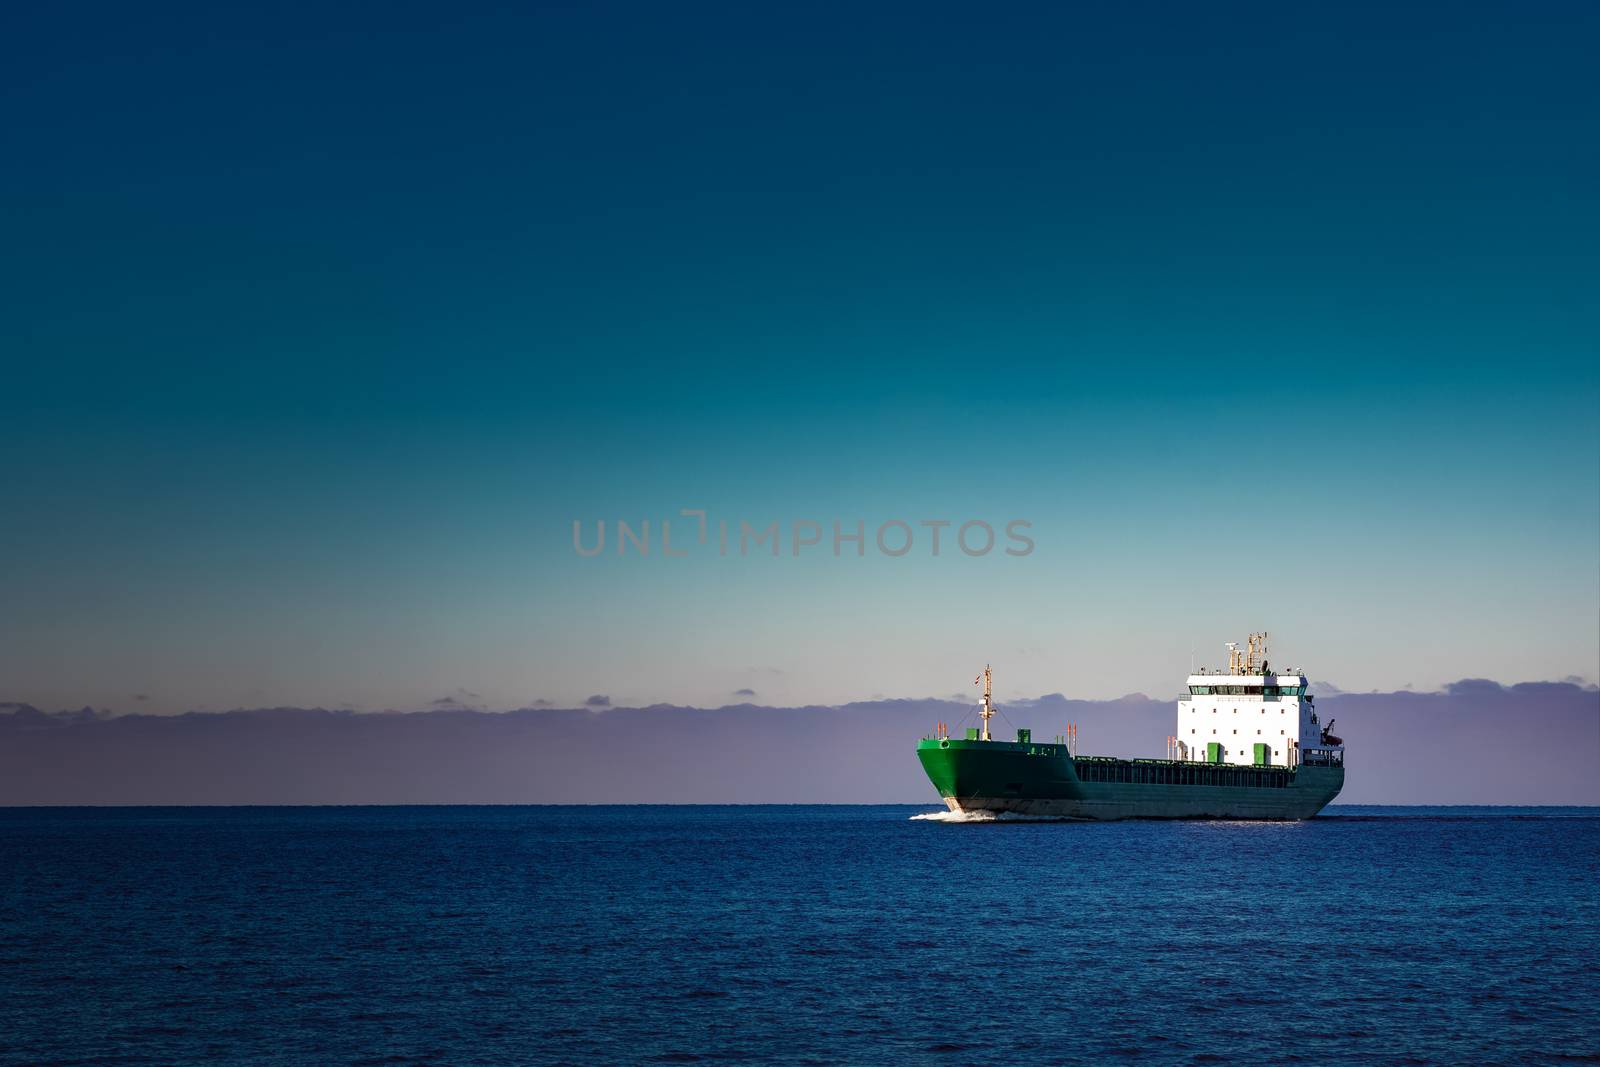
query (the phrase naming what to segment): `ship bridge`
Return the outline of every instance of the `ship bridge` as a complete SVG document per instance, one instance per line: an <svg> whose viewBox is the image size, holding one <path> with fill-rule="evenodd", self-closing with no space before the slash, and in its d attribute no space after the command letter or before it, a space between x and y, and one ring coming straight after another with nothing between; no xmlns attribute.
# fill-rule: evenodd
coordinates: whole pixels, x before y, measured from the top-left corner
<svg viewBox="0 0 1600 1067"><path fill-rule="evenodd" d="M1266 657L1267 633L1250 634L1245 649L1230 641L1227 670L1203 670L1188 677L1186 691L1179 695L1172 756L1181 760L1256 766L1334 765L1342 763L1343 742L1331 735L1316 711L1309 677L1302 670L1274 671Z"/></svg>

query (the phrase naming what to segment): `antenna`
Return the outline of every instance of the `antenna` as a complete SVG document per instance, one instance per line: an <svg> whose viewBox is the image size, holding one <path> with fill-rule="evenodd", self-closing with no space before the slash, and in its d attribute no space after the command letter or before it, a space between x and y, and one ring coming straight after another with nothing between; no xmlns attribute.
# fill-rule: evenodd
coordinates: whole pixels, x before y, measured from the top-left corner
<svg viewBox="0 0 1600 1067"><path fill-rule="evenodd" d="M1244 660L1242 673L1251 675L1260 674L1265 674L1267 667L1266 651L1267 647L1267 631L1257 633L1253 632L1248 635L1248 647L1246 656Z"/></svg>

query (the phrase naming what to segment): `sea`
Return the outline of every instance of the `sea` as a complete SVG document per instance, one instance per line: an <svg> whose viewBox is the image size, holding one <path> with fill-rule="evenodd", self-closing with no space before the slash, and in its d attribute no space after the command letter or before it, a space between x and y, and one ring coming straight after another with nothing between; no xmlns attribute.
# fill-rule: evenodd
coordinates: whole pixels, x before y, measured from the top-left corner
<svg viewBox="0 0 1600 1067"><path fill-rule="evenodd" d="M1315 820L1294 823L961 821L923 806L100 808L0 810L0 1062L8 1064L555 1064L744 1063L843 1064L1301 1063L1496 1064L1600 1062L1600 809L1334 807Z"/></svg>

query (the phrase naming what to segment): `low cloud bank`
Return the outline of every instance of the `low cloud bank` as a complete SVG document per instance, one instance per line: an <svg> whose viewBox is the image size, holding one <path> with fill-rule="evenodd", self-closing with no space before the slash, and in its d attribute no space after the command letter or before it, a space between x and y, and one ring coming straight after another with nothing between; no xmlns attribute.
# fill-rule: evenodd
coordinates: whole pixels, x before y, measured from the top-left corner
<svg viewBox="0 0 1600 1067"><path fill-rule="evenodd" d="M615 708L592 696L583 708L489 712L451 707L408 713L359 713L320 709L278 708L171 716L98 714L92 709L47 714L27 705L0 703L0 805L83 804L814 803L931 802L935 799L911 749L940 720L956 729L976 722L970 704L936 699L871 701L837 707ZM1334 719L1350 750L1344 802L1406 804L1600 804L1600 691L1568 682L1501 684L1468 678L1435 693L1327 694L1316 701L1323 721ZM1051 694L1003 707L993 726L1001 737L1024 725L1046 739L1076 721L1084 753L1159 756L1174 719L1174 704L1136 694L1113 701L1082 701Z"/></svg>

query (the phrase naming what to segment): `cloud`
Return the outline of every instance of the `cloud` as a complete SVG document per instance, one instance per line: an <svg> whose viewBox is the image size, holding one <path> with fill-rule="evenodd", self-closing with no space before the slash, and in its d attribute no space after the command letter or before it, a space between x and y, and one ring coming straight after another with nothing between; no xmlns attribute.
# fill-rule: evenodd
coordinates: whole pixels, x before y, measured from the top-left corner
<svg viewBox="0 0 1600 1067"><path fill-rule="evenodd" d="M1504 691L1504 687L1500 683L1487 679L1475 678L1477 679L1464 679L1447 684L1443 687L1445 692L1452 696L1464 696L1496 694Z"/></svg>
<svg viewBox="0 0 1600 1067"><path fill-rule="evenodd" d="M587 697L583 704L588 707L611 707L611 699L608 695L598 694Z"/></svg>
<svg viewBox="0 0 1600 1067"><path fill-rule="evenodd" d="M758 695L753 689L747 688L741 688L734 691L734 696L754 697Z"/></svg>
<svg viewBox="0 0 1600 1067"><path fill-rule="evenodd" d="M442 709L459 708L479 708L480 695L459 687L452 694L430 701L430 706Z"/></svg>
<svg viewBox="0 0 1600 1067"><path fill-rule="evenodd" d="M109 721L112 717L109 712L88 706L73 710L62 710L46 713L30 704L22 702L0 702L0 724L21 729L50 728L74 724Z"/></svg>
<svg viewBox="0 0 1600 1067"><path fill-rule="evenodd" d="M425 711L367 713L293 708L108 716L90 709L46 713L28 704L0 704L0 804L802 803L817 800L820 781L829 800L842 803L936 803L912 749L940 721L963 725L945 700L900 699L827 706L699 709L679 706L615 707L598 694L583 708L491 712L443 705ZM1564 682L1501 683L1468 678L1436 692L1318 695L1317 712L1347 741L1350 773L1340 804L1600 804L1600 735L1600 691ZM1051 693L1030 704L1004 704L993 728L1002 739L1021 727L1047 738L1076 722L1085 754L1157 757L1174 726L1174 700L1078 700ZM787 752L785 760L752 759L751 753ZM1504 743L1512 724L1519 744Z"/></svg>

